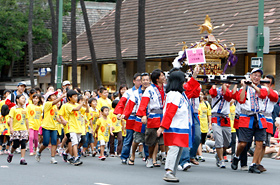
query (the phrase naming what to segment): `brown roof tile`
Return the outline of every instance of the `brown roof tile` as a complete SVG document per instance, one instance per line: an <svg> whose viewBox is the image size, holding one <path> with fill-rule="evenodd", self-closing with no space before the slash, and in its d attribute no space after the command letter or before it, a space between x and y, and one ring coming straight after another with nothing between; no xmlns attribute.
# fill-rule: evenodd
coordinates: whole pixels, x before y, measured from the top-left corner
<svg viewBox="0 0 280 185"><path fill-rule="evenodd" d="M174 1L166 0L146 0L146 53L147 57L162 55L176 55L182 46L178 44L184 41L189 45L201 39L199 38L207 33L200 35L196 24L203 24L206 14L210 16L213 26L225 25L214 30L213 35L227 45L231 42L236 44L237 51L246 50L247 46L247 26L257 26L258 22L258 0L230 0L226 1L220 0L178 0ZM124 59L133 58L137 58L138 10L138 0L127 0L123 2L121 14L121 39L122 55ZM97 59L98 61L111 60L115 59L114 19L115 12L114 10L91 27ZM265 0L265 26L270 26L270 47L279 46L280 34L280 0L270 1L272 0ZM90 54L86 33L77 36L77 42L78 60L90 60ZM71 42L63 47L63 62L71 61ZM50 64L51 58L51 54L34 61L34 64L39 64L43 65Z"/></svg>

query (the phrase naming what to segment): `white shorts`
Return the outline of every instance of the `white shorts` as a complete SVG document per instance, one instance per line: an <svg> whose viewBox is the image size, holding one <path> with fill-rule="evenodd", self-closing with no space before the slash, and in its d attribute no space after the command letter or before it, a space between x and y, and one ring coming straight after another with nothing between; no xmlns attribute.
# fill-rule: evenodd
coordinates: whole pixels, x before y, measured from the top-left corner
<svg viewBox="0 0 280 185"><path fill-rule="evenodd" d="M106 144L104 140L100 140L99 143L100 141L100 145L105 145Z"/></svg>
<svg viewBox="0 0 280 185"><path fill-rule="evenodd" d="M72 144L72 146L77 145L79 144L77 143L79 143L81 138L81 134L74 133L70 133L70 137Z"/></svg>

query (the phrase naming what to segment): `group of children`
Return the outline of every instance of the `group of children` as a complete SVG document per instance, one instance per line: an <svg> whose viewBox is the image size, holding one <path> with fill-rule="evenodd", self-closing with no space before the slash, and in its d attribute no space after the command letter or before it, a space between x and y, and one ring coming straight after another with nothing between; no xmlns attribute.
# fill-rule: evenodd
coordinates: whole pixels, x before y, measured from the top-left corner
<svg viewBox="0 0 280 185"><path fill-rule="evenodd" d="M122 147L122 139L125 134L125 121L117 119L117 116L113 114L114 109L118 103L118 100L111 101L108 97L108 91L103 86L100 90L100 98L98 99L79 94L77 91L71 89L60 94L59 97L57 91L50 90L43 96L32 91L33 93L28 100L23 94L15 96L15 105L9 109L9 106L5 104L6 100L0 102L1 111L0 124L0 155L8 153L7 162L12 162L14 153L17 148L21 148L21 156L20 165L28 165L25 160L26 144L29 140L29 147L30 155L35 155L36 161L40 161L43 150L50 146L51 154L51 164L57 164L55 156L60 150L64 161L77 166L82 164L80 157L81 155L86 156L86 152L91 148L92 156L96 155L98 151L97 145L99 142L100 148L99 160L106 160L105 153L110 140L110 152L111 156L115 156L115 137L118 141L117 154L120 155ZM6 149L2 153L2 144L7 142ZM11 144L11 149L8 148Z"/></svg>

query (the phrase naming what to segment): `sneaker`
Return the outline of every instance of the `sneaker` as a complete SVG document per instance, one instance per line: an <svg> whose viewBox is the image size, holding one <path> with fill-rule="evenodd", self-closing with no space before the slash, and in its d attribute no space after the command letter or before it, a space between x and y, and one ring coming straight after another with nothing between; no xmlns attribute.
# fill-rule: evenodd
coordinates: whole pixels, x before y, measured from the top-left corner
<svg viewBox="0 0 280 185"><path fill-rule="evenodd" d="M2 151L0 151L0 155L3 155L5 153Z"/></svg>
<svg viewBox="0 0 280 185"><path fill-rule="evenodd" d="M98 152L94 151L93 150L92 157L95 157L97 153Z"/></svg>
<svg viewBox="0 0 280 185"><path fill-rule="evenodd" d="M227 156L223 156L225 162L228 162L228 160Z"/></svg>
<svg viewBox="0 0 280 185"><path fill-rule="evenodd" d="M110 157L115 157L115 155L114 154L110 154Z"/></svg>
<svg viewBox="0 0 280 185"><path fill-rule="evenodd" d="M186 162L183 166L183 171L186 171L191 168L191 164L187 162L187 164Z"/></svg>
<svg viewBox="0 0 280 185"><path fill-rule="evenodd" d="M122 159L121 162L122 164L126 165L127 164L127 160L126 159Z"/></svg>
<svg viewBox="0 0 280 185"><path fill-rule="evenodd" d="M241 169L243 171L248 171L249 170L248 166L242 166Z"/></svg>
<svg viewBox="0 0 280 185"><path fill-rule="evenodd" d="M15 153L21 154L19 153L21 153L21 149L19 148L18 147L15 151Z"/></svg>
<svg viewBox="0 0 280 185"><path fill-rule="evenodd" d="M231 167L233 170L237 170L238 166L239 159L237 157L233 157Z"/></svg>
<svg viewBox="0 0 280 185"><path fill-rule="evenodd" d="M151 159L147 159L146 162L146 167L149 168L153 168L153 160Z"/></svg>
<svg viewBox="0 0 280 185"><path fill-rule="evenodd" d="M251 173L256 173L260 174L262 172L257 168L259 167L255 164L254 163L251 167L250 165L248 172Z"/></svg>
<svg viewBox="0 0 280 185"><path fill-rule="evenodd" d="M139 158L143 158L143 153L141 152L138 153Z"/></svg>
<svg viewBox="0 0 280 185"><path fill-rule="evenodd" d="M226 168L225 163L225 161L223 160L221 161L220 162L220 168Z"/></svg>
<svg viewBox="0 0 280 185"><path fill-rule="evenodd" d="M220 167L220 162L219 158L217 154L215 154L216 164L217 167Z"/></svg>
<svg viewBox="0 0 280 185"><path fill-rule="evenodd" d="M27 165L27 161L26 163L25 159L21 159L20 161L20 165Z"/></svg>
<svg viewBox="0 0 280 185"><path fill-rule="evenodd" d="M28 155L33 156L35 154L32 152Z"/></svg>
<svg viewBox="0 0 280 185"><path fill-rule="evenodd" d="M52 164L57 164L57 162L53 157L50 162Z"/></svg>
<svg viewBox="0 0 280 185"><path fill-rule="evenodd" d="M37 162L40 162L41 156L42 155L38 153L40 152L36 152L35 158Z"/></svg>
<svg viewBox="0 0 280 185"><path fill-rule="evenodd" d="M203 162L205 162L205 159L201 156L199 156L198 159L198 161Z"/></svg>
<svg viewBox="0 0 280 185"><path fill-rule="evenodd" d="M164 165L166 161L166 157L163 157L161 161L162 164Z"/></svg>
<svg viewBox="0 0 280 185"><path fill-rule="evenodd" d="M102 161L103 161L107 158L104 156L99 156L98 159Z"/></svg>
<svg viewBox="0 0 280 185"><path fill-rule="evenodd" d="M83 164L82 160L81 162L80 159L79 158L72 163L75 167L76 166Z"/></svg>
<svg viewBox="0 0 280 185"><path fill-rule="evenodd" d="M173 173L174 172L166 172L166 174L164 176L163 180L167 181L168 182L179 182L179 179L176 177L175 176Z"/></svg>
<svg viewBox="0 0 280 185"><path fill-rule="evenodd" d="M183 171L183 167L180 165L178 165L177 170L179 171Z"/></svg>
<svg viewBox="0 0 280 185"><path fill-rule="evenodd" d="M66 163L73 164L74 160L74 157L72 157L66 161L68 162Z"/></svg>
<svg viewBox="0 0 280 185"><path fill-rule="evenodd" d="M62 153L63 161L66 162L67 162L68 156L68 154L64 153Z"/></svg>
<svg viewBox="0 0 280 185"><path fill-rule="evenodd" d="M11 163L13 156L13 154L9 154L7 158L7 162L10 163Z"/></svg>
<svg viewBox="0 0 280 185"><path fill-rule="evenodd" d="M87 156L85 152L82 152L82 156L85 157Z"/></svg>
<svg viewBox="0 0 280 185"><path fill-rule="evenodd" d="M264 165L259 164L258 166L257 164L257 168L260 172L264 172L268 170L262 166Z"/></svg>

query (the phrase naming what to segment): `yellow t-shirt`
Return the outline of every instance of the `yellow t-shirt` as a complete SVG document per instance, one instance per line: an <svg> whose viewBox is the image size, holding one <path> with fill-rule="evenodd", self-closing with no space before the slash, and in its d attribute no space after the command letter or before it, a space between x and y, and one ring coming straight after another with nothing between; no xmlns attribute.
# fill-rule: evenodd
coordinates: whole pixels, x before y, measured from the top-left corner
<svg viewBox="0 0 280 185"><path fill-rule="evenodd" d="M87 117L86 119L86 115L85 111L82 115L81 113L82 119L81 125L82 127L82 134L80 135L86 135L86 128L88 124ZM83 108L82 106L81 110Z"/></svg>
<svg viewBox="0 0 280 185"><path fill-rule="evenodd" d="M10 128L8 124L9 119L9 115L8 115L4 117L1 115L0 118L0 135L5 135L9 136L10 134Z"/></svg>
<svg viewBox="0 0 280 185"><path fill-rule="evenodd" d="M31 99L28 99L28 105L32 105L33 103Z"/></svg>
<svg viewBox="0 0 280 185"><path fill-rule="evenodd" d="M208 131L208 118L209 114L211 117L211 107L209 103L207 102L203 102L199 104L198 112L199 116L200 124L201 132L203 133L207 133Z"/></svg>
<svg viewBox="0 0 280 185"><path fill-rule="evenodd" d="M109 119L111 119L112 123L112 127L114 127L113 133L121 132L122 130L121 120L119 120L117 119L117 115L116 115L112 112L114 112L114 109L111 109L109 113Z"/></svg>
<svg viewBox="0 0 280 185"><path fill-rule="evenodd" d="M5 103L5 101L3 100L1 101L0 102L0 113L2 108L2 107Z"/></svg>
<svg viewBox="0 0 280 185"><path fill-rule="evenodd" d="M17 106L13 107L12 107L9 114L9 117L13 118L13 130L16 131L20 131L27 130L26 123L27 116L27 112L25 108L17 108Z"/></svg>
<svg viewBox="0 0 280 185"><path fill-rule="evenodd" d="M69 129L68 126L69 128L68 119L68 115L66 111L66 108L67 104L70 104L68 103L64 104L63 104L58 112L58 115L63 117L67 122L65 126L63 124L64 129L64 133L66 134L69 133Z"/></svg>
<svg viewBox="0 0 280 185"><path fill-rule="evenodd" d="M47 130L57 130L57 114L58 110L57 112L57 107L56 105L52 105L52 103L53 102L47 101L44 106L44 116L43 121L41 126L43 126L41 127Z"/></svg>
<svg viewBox="0 0 280 185"><path fill-rule="evenodd" d="M122 127L124 127L124 129L122 131L122 136L125 137L126 137L126 120L122 120Z"/></svg>
<svg viewBox="0 0 280 185"><path fill-rule="evenodd" d="M75 105L68 103L66 107L66 112L68 116L69 132L80 133L82 134L82 115L85 111L86 109L82 107L80 110L81 111L73 111L74 108L80 105L76 103Z"/></svg>
<svg viewBox="0 0 280 185"><path fill-rule="evenodd" d="M107 142L109 141L110 131L110 127L112 124L110 119L108 117L106 121L103 117L102 117L98 119L96 123L97 126L99 126L98 133L98 141L105 140L103 141Z"/></svg>
<svg viewBox="0 0 280 185"><path fill-rule="evenodd" d="M94 110L93 108L90 108L88 115L89 113L89 121L91 118L93 126L92 130L95 131L96 127L96 123L99 117L99 110L97 109Z"/></svg>
<svg viewBox="0 0 280 185"><path fill-rule="evenodd" d="M229 116L231 125L231 132L236 132L236 130L237 129L233 128L234 124L235 114L235 105L234 104L230 106L230 112Z"/></svg>
<svg viewBox="0 0 280 185"><path fill-rule="evenodd" d="M99 98L97 101L97 107L95 107L99 110L101 110L102 107L105 106L109 107L110 110L112 107L112 102L108 97L107 99Z"/></svg>
<svg viewBox="0 0 280 185"><path fill-rule="evenodd" d="M38 131L41 125L41 117L43 112L43 108L42 104L41 106L36 106L33 104L29 104L27 107L27 116L29 123L29 128L35 130L37 130Z"/></svg>

